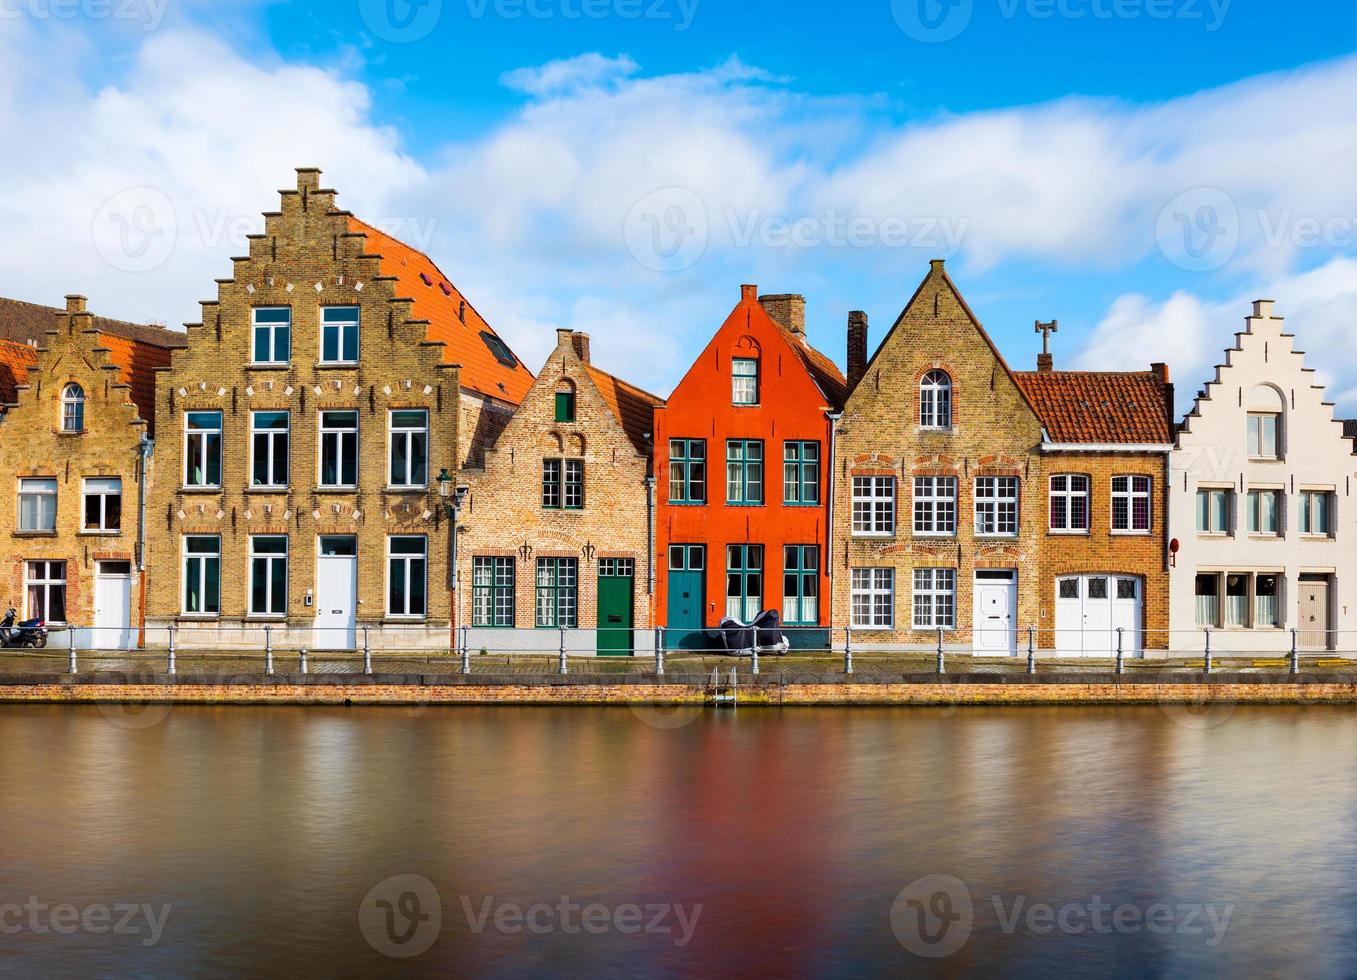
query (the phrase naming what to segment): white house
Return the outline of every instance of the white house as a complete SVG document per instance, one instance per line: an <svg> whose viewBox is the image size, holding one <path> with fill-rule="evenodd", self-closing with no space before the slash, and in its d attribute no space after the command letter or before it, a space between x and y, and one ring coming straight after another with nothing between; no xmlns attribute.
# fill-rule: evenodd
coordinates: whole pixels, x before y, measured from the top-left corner
<svg viewBox="0 0 1357 980"><path fill-rule="evenodd" d="M1275 653L1289 651L1295 629L1301 651L1357 651L1357 502L1352 496L1357 457L1320 385L1268 300L1261 300L1201 393L1179 433L1171 458L1170 531L1177 548L1170 574L1170 620L1173 651L1202 651L1209 628L1213 653Z"/></svg>

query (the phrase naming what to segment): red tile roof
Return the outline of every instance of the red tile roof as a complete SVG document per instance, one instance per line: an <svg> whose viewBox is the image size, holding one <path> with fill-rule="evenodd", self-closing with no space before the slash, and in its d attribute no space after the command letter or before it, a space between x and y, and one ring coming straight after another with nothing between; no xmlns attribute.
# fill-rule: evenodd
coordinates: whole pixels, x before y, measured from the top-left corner
<svg viewBox="0 0 1357 980"><path fill-rule="evenodd" d="M590 365L588 369L591 378L602 396L621 423L628 436L641 454L651 455L651 436L654 431L654 409L664 404L662 399Z"/></svg>
<svg viewBox="0 0 1357 980"><path fill-rule="evenodd" d="M1155 371L1141 372L1038 372L1015 372L1019 386L1035 409L1051 442L1064 445L1085 444L1167 445L1173 442L1173 389L1164 376Z"/></svg>
<svg viewBox="0 0 1357 980"><path fill-rule="evenodd" d="M461 365L460 387L513 404L518 404L532 385L534 376L511 351L515 364L512 368L497 359L481 334L488 334L502 344L502 340L428 256L352 216L348 219L350 230L367 236L366 253L379 255L381 274L397 278L396 296L414 300L413 318L429 321L428 339L445 343L444 362Z"/></svg>
<svg viewBox="0 0 1357 980"><path fill-rule="evenodd" d="M154 369L171 365L170 349L101 332L99 336L100 346L108 349L110 362L117 365L119 382L130 386L130 401L138 407L140 417L148 423L148 435L154 435L156 394Z"/></svg>
<svg viewBox="0 0 1357 980"><path fill-rule="evenodd" d="M810 345L804 336L794 333L770 317L772 321L784 335L803 363L817 385L825 395L833 408L841 408L846 400L848 392L846 379L833 360Z"/></svg>
<svg viewBox="0 0 1357 980"><path fill-rule="evenodd" d="M37 364L37 349L26 344L8 340L0 339L0 405L13 404L17 399L16 387L27 383L28 368Z"/></svg>

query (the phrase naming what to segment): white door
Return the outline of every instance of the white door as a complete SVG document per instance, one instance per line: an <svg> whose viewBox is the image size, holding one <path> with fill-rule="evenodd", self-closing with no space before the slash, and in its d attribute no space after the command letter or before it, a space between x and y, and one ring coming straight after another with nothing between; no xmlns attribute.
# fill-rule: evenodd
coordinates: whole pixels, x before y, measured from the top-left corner
<svg viewBox="0 0 1357 980"><path fill-rule="evenodd" d="M95 611L95 628L89 645L91 649L112 650L128 650L132 647L131 620L131 571L129 562L101 561L96 564Z"/></svg>
<svg viewBox="0 0 1357 980"><path fill-rule="evenodd" d="M973 652L977 655L1000 656L1013 656L1016 652L1016 617L1017 593L1016 572L981 571L976 573L974 592L975 598L975 628L973 632Z"/></svg>
<svg viewBox="0 0 1357 980"><path fill-rule="evenodd" d="M357 570L356 539L349 537L322 537L320 541L320 553L317 560L316 588L314 600L316 612L313 627L313 644L314 649L349 650L355 648L356 620L356 592Z"/></svg>
<svg viewBox="0 0 1357 980"><path fill-rule="evenodd" d="M1114 657L1117 647L1117 628L1123 629L1123 650L1128 655L1138 655L1141 649L1142 588L1140 579L1134 577L1097 574L1058 579L1057 584L1055 650L1060 657Z"/></svg>

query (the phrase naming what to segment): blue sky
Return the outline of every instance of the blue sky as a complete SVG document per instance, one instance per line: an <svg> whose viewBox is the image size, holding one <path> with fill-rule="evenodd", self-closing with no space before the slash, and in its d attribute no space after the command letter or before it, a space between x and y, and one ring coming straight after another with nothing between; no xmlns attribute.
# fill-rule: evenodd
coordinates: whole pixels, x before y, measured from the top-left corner
<svg viewBox="0 0 1357 980"><path fill-rule="evenodd" d="M1297 0L1284 10L1262 0L885 0L844 4L694 0L337 0L284 3L250 0L0 0L0 128L11 148L0 160L1 294L57 304L64 292L83 291L99 313L178 324L192 319L296 166L319 165L345 205L428 251L535 368L561 325L592 332L599 364L665 394L735 302L741 282L807 295L811 340L842 362L846 312L867 309L877 342L938 255L1015 366L1030 366L1038 346L1033 320L1059 318L1058 365L1126 369L1166 359L1184 396L1196 392L1257 296L1275 297L1344 414L1357 415L1357 364L1349 337L1357 310L1357 184L1349 176L1357 145L1356 15L1347 5ZM128 250L127 228L147 241Z"/></svg>

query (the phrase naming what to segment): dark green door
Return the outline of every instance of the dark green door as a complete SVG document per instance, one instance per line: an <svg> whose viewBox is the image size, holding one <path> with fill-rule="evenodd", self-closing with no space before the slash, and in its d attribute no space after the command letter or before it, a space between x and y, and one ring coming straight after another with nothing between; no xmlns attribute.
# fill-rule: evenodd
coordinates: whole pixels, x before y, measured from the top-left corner
<svg viewBox="0 0 1357 980"><path fill-rule="evenodd" d="M634 653L633 627L633 613L634 561L630 559L600 559L598 587L598 620L597 653L601 656L630 656Z"/></svg>
<svg viewBox="0 0 1357 980"><path fill-rule="evenodd" d="M669 549L668 594L665 646L669 649L702 649L705 645L704 615L705 599L704 577L705 573L705 547L700 545L672 545Z"/></svg>

